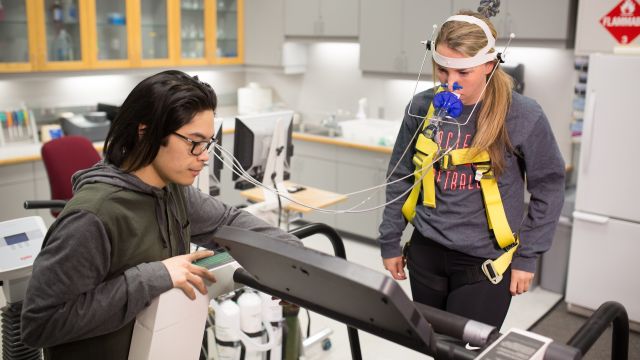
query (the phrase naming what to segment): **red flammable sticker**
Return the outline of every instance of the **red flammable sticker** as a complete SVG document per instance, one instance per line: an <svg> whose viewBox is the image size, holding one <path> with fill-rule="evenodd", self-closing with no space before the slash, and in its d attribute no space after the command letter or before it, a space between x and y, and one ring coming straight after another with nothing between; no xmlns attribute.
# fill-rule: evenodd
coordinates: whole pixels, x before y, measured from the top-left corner
<svg viewBox="0 0 640 360"><path fill-rule="evenodd" d="M622 0L619 4L614 7L611 11L600 19L600 22L620 44L630 44L640 33L640 4L635 0Z"/></svg>

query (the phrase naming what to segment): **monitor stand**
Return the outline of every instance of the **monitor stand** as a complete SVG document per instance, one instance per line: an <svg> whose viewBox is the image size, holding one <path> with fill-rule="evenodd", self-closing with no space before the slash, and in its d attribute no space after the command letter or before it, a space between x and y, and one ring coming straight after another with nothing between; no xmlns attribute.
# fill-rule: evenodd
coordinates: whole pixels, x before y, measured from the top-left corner
<svg viewBox="0 0 640 360"><path fill-rule="evenodd" d="M284 184L285 162L287 147L287 134L286 121L283 119L279 119L276 124L270 146L267 160L265 166L264 176L262 181L263 185L273 189L277 189L280 195L263 188L264 201L249 206L242 209L262 219L274 226L278 225L278 218L282 215L280 212L290 201L283 196L288 196L289 194Z"/></svg>

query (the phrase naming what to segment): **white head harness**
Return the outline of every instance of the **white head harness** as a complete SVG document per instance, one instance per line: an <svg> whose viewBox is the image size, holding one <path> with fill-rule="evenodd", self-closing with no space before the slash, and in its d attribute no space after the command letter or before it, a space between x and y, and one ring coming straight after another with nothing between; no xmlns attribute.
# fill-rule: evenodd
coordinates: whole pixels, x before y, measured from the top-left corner
<svg viewBox="0 0 640 360"><path fill-rule="evenodd" d="M465 15L455 15L448 18L445 22L454 21L462 21L479 26L484 32L487 38L487 44L483 49L479 50L475 56L462 58L453 58L444 56L440 54L434 49L432 52L433 60L441 66L449 68L462 69L471 68L497 59L497 52L491 52L489 51L495 47L495 40L487 24L482 20L473 16Z"/></svg>

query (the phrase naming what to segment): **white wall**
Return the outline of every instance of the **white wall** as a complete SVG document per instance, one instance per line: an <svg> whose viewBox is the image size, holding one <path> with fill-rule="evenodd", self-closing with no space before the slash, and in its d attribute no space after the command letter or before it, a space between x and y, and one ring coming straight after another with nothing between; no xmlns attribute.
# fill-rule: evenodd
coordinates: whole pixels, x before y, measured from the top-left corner
<svg viewBox="0 0 640 360"><path fill-rule="evenodd" d="M324 117L341 109L356 114L358 98L364 97L368 98L369 109L368 116L377 118L380 110L388 120L398 120L402 118L405 107L414 92L416 80L399 80L376 75L364 74L359 70L359 43L310 43L308 50L308 62L307 71L302 75L288 75L249 71L246 75L247 81L254 81L273 88L275 101L280 101L286 105L301 112L305 121L317 123ZM527 48L512 48L508 50L507 64L521 63L525 64L525 95L536 99L544 109L550 121L562 153L566 161L571 160L571 150L569 126L575 74L573 70L573 51L564 49ZM422 77L417 92L431 85L431 75Z"/></svg>
<svg viewBox="0 0 640 360"><path fill-rule="evenodd" d="M316 122L339 109L356 114L358 99L368 97L368 116L375 117L381 115L388 120L401 120L404 109L414 92L415 80L400 80L377 75L363 74L359 69L359 45L355 43L309 43L307 71L302 75L287 75L272 73L231 70L188 69L183 71L193 75L198 74L201 79L211 84L220 97L235 98L236 90L251 80L273 88L275 101L302 113L304 121ZM146 77L159 71L158 69L133 70L104 72L98 75L91 73L37 73L21 75L0 75L0 109L18 106L22 101L34 108L93 105L99 102L120 104L135 85ZM569 126L575 74L573 70L573 55L572 50L536 48L511 48L508 53L508 63L525 63L525 94L535 99L541 104L550 120L562 153L566 161L571 160L571 150ZM431 76L423 77L417 92L430 86Z"/></svg>
<svg viewBox="0 0 640 360"><path fill-rule="evenodd" d="M128 70L120 72L112 71L97 75L91 72L58 73L37 73L21 75L10 75L0 76L0 109L16 107L22 102L33 108L40 108L95 105L99 102L120 105L136 85L145 78L163 70L161 69L145 69L132 71ZM215 71L207 69L180 69L191 75L198 75L200 79L210 84L219 96L231 94L235 96L236 89L244 84L244 71Z"/></svg>

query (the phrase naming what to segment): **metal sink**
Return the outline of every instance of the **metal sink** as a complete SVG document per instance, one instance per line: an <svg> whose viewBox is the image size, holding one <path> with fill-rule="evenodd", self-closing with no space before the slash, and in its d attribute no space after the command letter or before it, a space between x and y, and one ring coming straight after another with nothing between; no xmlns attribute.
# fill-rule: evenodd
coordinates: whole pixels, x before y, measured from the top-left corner
<svg viewBox="0 0 640 360"><path fill-rule="evenodd" d="M293 129L296 131L305 134L330 137L335 137L339 136L339 132L336 128L331 128L320 125L310 123L306 124L304 123L299 126Z"/></svg>

